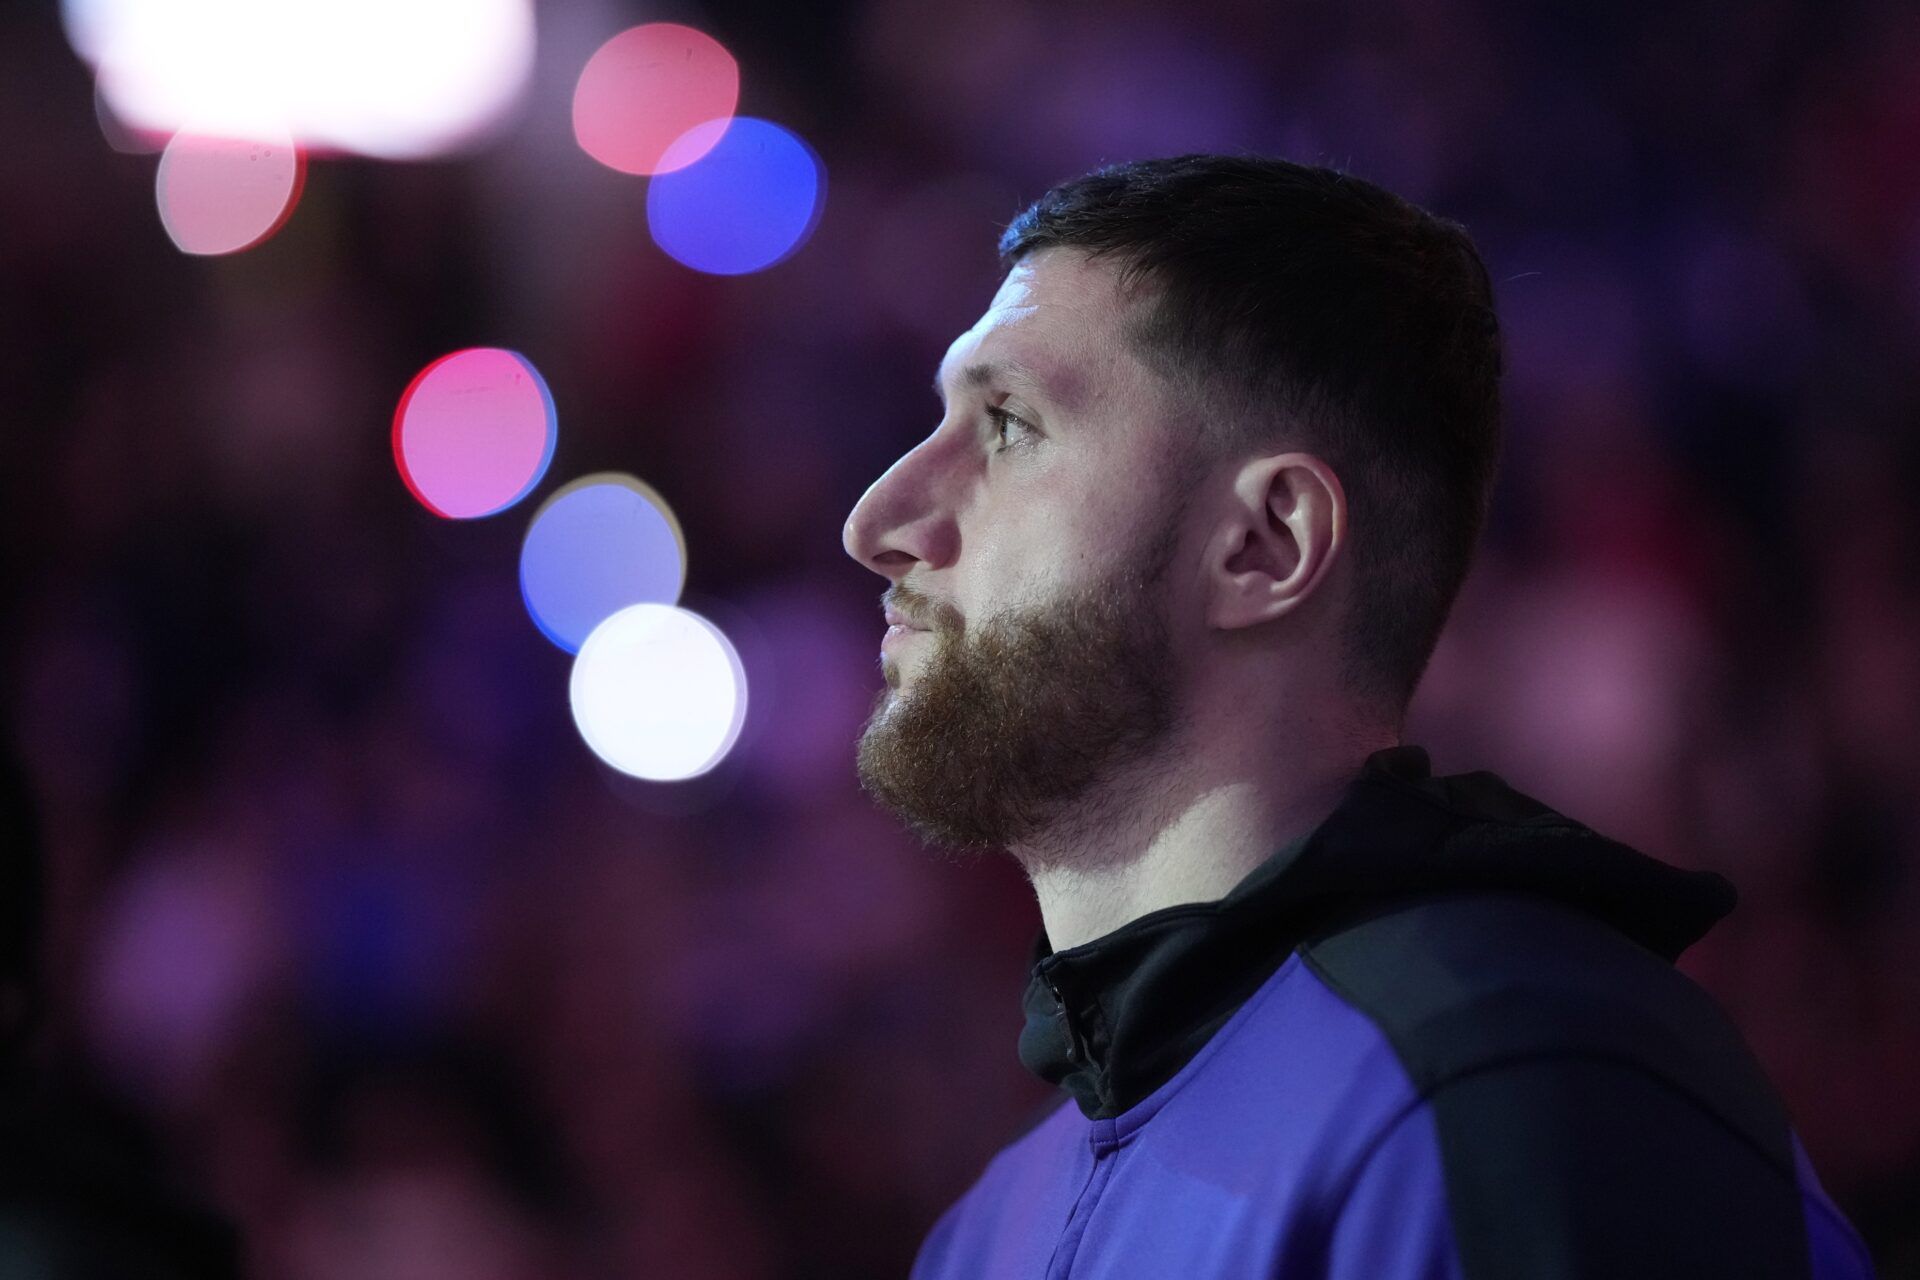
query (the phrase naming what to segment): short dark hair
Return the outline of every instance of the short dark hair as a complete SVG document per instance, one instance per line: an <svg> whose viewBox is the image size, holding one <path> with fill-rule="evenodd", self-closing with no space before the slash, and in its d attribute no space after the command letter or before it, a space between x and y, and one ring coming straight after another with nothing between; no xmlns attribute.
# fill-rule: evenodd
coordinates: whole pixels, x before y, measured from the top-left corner
<svg viewBox="0 0 1920 1280"><path fill-rule="evenodd" d="M1488 273L1465 229L1367 181L1331 169L1258 156L1184 155L1108 166L1056 186L1015 218L998 242L1004 266L1053 246L1115 256L1123 290L1145 283L1151 289L1129 319L1129 333L1145 362L1192 405L1201 464L1286 443L1321 457L1339 476L1349 502L1355 593L1343 627L1343 671L1349 691L1400 724L1470 566L1487 517L1500 448L1502 352Z"/></svg>

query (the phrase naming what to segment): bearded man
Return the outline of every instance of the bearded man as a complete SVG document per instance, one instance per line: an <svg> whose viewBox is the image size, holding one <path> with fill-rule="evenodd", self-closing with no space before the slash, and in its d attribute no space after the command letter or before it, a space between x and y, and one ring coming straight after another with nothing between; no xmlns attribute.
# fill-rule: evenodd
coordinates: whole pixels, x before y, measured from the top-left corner
<svg viewBox="0 0 1920 1280"><path fill-rule="evenodd" d="M881 693L857 749L862 786L933 847L1007 852L1027 873L1040 909L1019 1059L1068 1096L992 1161L921 1246L913 1280L1512 1277L1851 1277L1871 1274L1859 1239L1823 1192L1782 1104L1724 1011L1672 963L1735 903L1725 878L1656 862L1480 772L1435 776L1424 748L1401 741L1406 709L1470 566L1499 459L1501 347L1489 277L1466 230L1354 176L1275 158L1190 156L1112 166L1057 186L1016 218L1000 241L1006 277L980 320L951 344L935 378L945 409L936 428L872 485L845 522L845 550L887 580Z"/></svg>

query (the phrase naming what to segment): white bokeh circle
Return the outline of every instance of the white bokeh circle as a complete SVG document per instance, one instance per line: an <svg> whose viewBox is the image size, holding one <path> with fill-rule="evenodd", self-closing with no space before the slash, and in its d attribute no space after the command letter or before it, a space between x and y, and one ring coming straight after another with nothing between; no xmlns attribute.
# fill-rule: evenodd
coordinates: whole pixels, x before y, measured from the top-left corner
<svg viewBox="0 0 1920 1280"><path fill-rule="evenodd" d="M701 775L716 766L737 742L745 717L747 694L744 668L733 645L713 623L690 610L667 604L639 603L620 610L595 627L580 648L572 668L568 695L575 723L588 747L605 763L625 774L653 781L678 781Z"/></svg>

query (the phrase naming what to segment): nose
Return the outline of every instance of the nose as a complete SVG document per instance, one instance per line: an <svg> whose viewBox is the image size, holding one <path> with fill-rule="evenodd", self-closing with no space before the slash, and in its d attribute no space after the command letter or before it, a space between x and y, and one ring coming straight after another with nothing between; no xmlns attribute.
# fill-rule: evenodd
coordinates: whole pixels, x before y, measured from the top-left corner
<svg viewBox="0 0 1920 1280"><path fill-rule="evenodd" d="M870 486L849 514L843 529L843 546L850 557L897 583L915 564L937 569L951 563L958 550L958 535L940 457L945 445L937 432L904 455Z"/></svg>

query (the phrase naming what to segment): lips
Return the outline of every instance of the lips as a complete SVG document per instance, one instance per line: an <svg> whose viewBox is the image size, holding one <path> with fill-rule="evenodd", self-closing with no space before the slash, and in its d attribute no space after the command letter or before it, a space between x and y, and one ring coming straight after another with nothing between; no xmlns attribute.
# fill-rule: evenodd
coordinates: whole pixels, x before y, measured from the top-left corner
<svg viewBox="0 0 1920 1280"><path fill-rule="evenodd" d="M883 637L879 647L882 655L897 657L905 651L905 647L913 645L913 637L924 633L922 630L902 625L895 625L888 628Z"/></svg>

